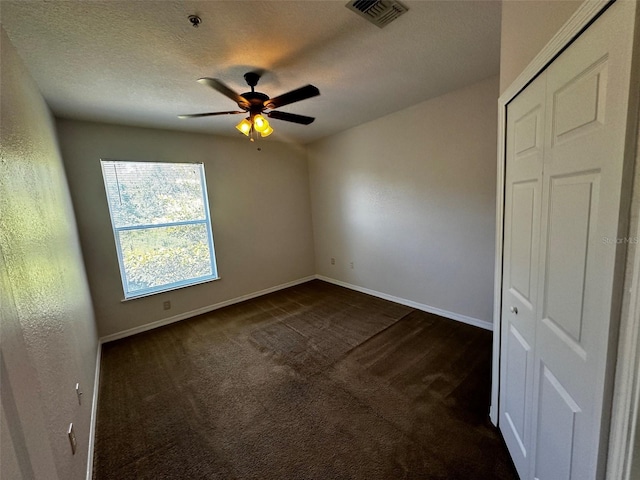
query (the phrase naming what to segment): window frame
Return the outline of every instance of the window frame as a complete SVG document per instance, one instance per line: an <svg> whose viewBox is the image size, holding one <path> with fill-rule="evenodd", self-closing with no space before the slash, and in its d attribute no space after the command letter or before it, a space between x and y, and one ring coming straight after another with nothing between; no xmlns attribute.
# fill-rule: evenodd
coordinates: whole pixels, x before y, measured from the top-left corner
<svg viewBox="0 0 640 480"><path fill-rule="evenodd" d="M213 231L211 223L210 209L207 188L205 166L203 162L171 162L153 161L119 160L105 158L100 160L101 169L105 190L105 198L107 203L120 273L124 297L122 301L126 301L172 291L191 286L218 280L219 278L215 252ZM200 175L200 181L204 214L204 219L150 224L144 224L120 227L116 227L111 203L109 197L107 179L105 175L105 165L118 163L173 165L197 165ZM185 225L205 225L209 250L209 260L212 271L211 275L196 277L166 284L159 286L136 290L135 293L130 292L120 238L120 232L180 226Z"/></svg>

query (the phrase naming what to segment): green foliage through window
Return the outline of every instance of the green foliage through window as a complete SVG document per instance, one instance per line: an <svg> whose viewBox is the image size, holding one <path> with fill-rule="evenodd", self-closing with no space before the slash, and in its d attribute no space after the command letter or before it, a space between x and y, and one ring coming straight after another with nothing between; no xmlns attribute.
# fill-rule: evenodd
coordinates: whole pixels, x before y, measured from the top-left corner
<svg viewBox="0 0 640 480"><path fill-rule="evenodd" d="M124 289L125 298L147 295L217 278L215 259L206 190L203 164L102 161L101 163Z"/></svg>

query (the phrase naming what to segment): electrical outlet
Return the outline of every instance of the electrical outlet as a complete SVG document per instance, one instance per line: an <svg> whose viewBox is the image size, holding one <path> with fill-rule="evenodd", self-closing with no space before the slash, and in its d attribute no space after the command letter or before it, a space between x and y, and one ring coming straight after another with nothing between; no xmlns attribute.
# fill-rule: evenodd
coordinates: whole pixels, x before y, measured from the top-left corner
<svg viewBox="0 0 640 480"><path fill-rule="evenodd" d="M331 257L330 261L331 265L335 265L335 258Z"/></svg>
<svg viewBox="0 0 640 480"><path fill-rule="evenodd" d="M75 388L79 405L81 405L81 397L83 394L83 392L81 391L79 383L76 383Z"/></svg>
<svg viewBox="0 0 640 480"><path fill-rule="evenodd" d="M354 269L354 262L350 262L350 268L353 269Z"/></svg>
<svg viewBox="0 0 640 480"><path fill-rule="evenodd" d="M77 448L77 442L75 434L73 427L73 423L70 423L68 430L68 436L73 456L74 455L75 455Z"/></svg>
<svg viewBox="0 0 640 480"><path fill-rule="evenodd" d="M169 301L164 301L163 306L164 310L167 310L171 309L171 302Z"/></svg>

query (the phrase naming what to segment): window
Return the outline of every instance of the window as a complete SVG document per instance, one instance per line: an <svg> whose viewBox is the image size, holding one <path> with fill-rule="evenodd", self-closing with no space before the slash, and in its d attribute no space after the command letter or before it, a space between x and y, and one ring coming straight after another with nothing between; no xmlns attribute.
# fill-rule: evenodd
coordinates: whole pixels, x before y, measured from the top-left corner
<svg viewBox="0 0 640 480"><path fill-rule="evenodd" d="M203 164L114 161L102 161L101 163L124 291L125 299L162 292L218 278L215 259Z"/></svg>

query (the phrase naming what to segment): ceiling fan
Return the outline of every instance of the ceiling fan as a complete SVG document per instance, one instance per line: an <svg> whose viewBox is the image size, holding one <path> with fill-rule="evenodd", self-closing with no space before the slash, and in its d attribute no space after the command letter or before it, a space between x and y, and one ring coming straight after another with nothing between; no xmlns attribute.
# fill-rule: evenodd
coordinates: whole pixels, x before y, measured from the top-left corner
<svg viewBox="0 0 640 480"><path fill-rule="evenodd" d="M320 94L319 89L312 85L307 85L276 97L272 98L261 92L256 92L254 88L260 79L260 74L253 72L248 72L244 76L247 83L251 88L250 92L238 94L218 79L205 77L197 81L202 84L207 85L233 100L241 110L180 115L179 118L196 118L210 116L241 114L250 114L235 127L253 141L253 132L259 133L263 137L270 135L273 130L264 115L270 118L306 125L312 123L316 118L273 110L280 107L316 96Z"/></svg>

